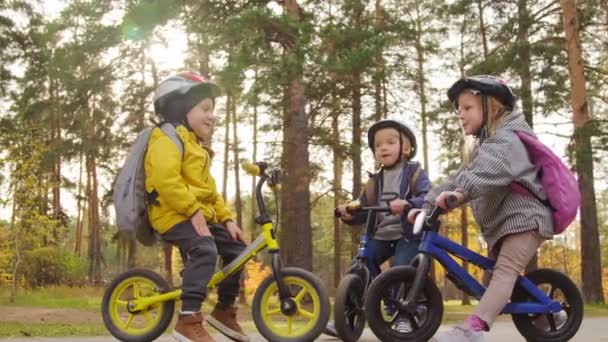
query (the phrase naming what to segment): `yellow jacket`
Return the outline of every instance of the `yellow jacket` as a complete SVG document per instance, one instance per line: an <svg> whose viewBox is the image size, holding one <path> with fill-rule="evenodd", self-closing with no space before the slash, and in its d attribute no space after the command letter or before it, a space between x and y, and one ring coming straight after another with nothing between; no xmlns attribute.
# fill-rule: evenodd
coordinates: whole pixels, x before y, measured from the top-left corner
<svg viewBox="0 0 608 342"><path fill-rule="evenodd" d="M149 205L149 217L152 227L162 234L175 225L188 219L200 209L208 223L223 223L234 218L221 195L217 191L216 183L210 172L211 157L209 151L200 144L193 132L188 131L185 127L180 125L175 129L184 146L183 158L176 144L164 133L158 128L154 129L148 144L148 149L145 160L146 190L149 194L154 190L158 193L157 204Z"/></svg>

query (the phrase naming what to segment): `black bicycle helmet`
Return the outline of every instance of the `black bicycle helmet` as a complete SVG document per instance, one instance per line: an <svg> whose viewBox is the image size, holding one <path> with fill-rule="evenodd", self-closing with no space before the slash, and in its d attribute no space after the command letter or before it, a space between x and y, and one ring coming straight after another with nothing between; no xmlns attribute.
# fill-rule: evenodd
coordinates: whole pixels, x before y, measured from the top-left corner
<svg viewBox="0 0 608 342"><path fill-rule="evenodd" d="M374 151L374 143L375 133L381 129L388 128L393 128L402 133L410 140L412 151L410 155L410 160L414 157L417 151L417 145L416 138L413 132L407 125L396 120L388 119L383 119L373 124L368 130L368 145L371 150Z"/></svg>
<svg viewBox="0 0 608 342"><path fill-rule="evenodd" d="M507 109L512 110L517 99L509 86L505 82L494 76L488 75L475 75L477 76L464 77L460 79L451 86L447 93L449 100L457 106L457 99L461 92L466 89L471 89L479 91L482 95L486 95L496 97Z"/></svg>

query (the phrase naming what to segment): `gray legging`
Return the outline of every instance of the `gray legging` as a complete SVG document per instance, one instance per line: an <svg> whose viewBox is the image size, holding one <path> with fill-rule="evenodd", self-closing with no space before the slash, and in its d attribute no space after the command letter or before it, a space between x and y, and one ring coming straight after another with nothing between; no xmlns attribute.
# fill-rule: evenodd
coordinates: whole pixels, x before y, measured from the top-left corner
<svg viewBox="0 0 608 342"><path fill-rule="evenodd" d="M516 281L519 275L532 258L545 238L541 236L537 230L522 233L512 234L506 236L502 238L499 244L493 248L490 254L490 258L495 259L496 263L488 286L477 307L473 310L472 314L482 319L490 328L496 318L510 299Z"/></svg>
<svg viewBox="0 0 608 342"><path fill-rule="evenodd" d="M200 237L189 219L174 226L165 233L161 235L164 240L178 247L185 265L182 287L182 311L190 311L199 312L202 302L206 297L208 283L215 271L217 255L221 256L223 265L227 265L247 247L243 242L232 239L223 225L217 224L208 225L213 237ZM224 304L232 305L238 295L242 270L240 270L232 276L221 283L218 288L219 301Z"/></svg>

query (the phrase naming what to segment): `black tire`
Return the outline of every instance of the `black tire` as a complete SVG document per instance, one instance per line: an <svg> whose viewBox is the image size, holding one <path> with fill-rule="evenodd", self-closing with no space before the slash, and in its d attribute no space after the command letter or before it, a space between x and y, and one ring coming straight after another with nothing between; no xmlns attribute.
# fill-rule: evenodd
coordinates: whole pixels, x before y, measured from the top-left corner
<svg viewBox="0 0 608 342"><path fill-rule="evenodd" d="M431 278L427 276L424 286L417 301L417 307L424 309L424 313L417 312L413 314L394 308L395 311L389 319L385 318L382 311L384 306L398 301L400 296L403 301L411 287L417 270L410 266L395 266L380 274L372 283L366 295L365 310L368 325L376 336L382 341L386 342L411 341L428 341L435 333L441 324L443 313L443 303L441 293ZM393 326L397 317L408 319L413 330L406 333L396 331Z"/></svg>
<svg viewBox="0 0 608 342"><path fill-rule="evenodd" d="M355 274L347 274L340 282L337 291L334 307L334 322L337 334L342 341L349 342L356 342L360 337L365 327L365 315L363 306L365 287L362 278Z"/></svg>
<svg viewBox="0 0 608 342"><path fill-rule="evenodd" d="M541 315L518 314L512 314L513 321L517 329L528 341L541 342L549 342L568 341L576 334L582 322L584 311L584 305L581 294L577 287L572 280L562 273L554 270L546 269L538 269L526 275L528 279L538 286L544 291L548 290L547 294L553 299L561 302L567 315L566 320L557 326L552 314L546 315L544 327L537 326ZM529 296L523 288L516 286L511 297L511 302L521 302L530 301Z"/></svg>
<svg viewBox="0 0 608 342"><path fill-rule="evenodd" d="M320 279L315 275L305 270L297 268L283 268L281 272L285 283L290 291L292 299L296 300L299 293L304 293L298 302L306 304L306 310L310 313L309 309L312 308L314 315L304 326L301 331L282 333L277 331L279 325L287 324L283 320L305 317L299 312L290 317L278 311L272 319L265 318L263 311L268 313L268 308L263 306L270 304L277 306L270 311L276 311L279 306L279 301L276 281L272 274L261 283L256 291L252 304L252 314L255 325L263 337L272 342L307 342L314 341L324 330L330 317L330 303L327 292ZM304 309L302 305L298 304L298 309Z"/></svg>
<svg viewBox="0 0 608 342"><path fill-rule="evenodd" d="M171 289L166 280L155 272L144 269L132 269L120 275L110 283L104 294L101 308L103 320L106 327L112 335L120 341L129 342L145 342L154 340L164 333L171 321L174 313L175 305L175 301L166 301L155 307L151 308L145 313L152 315L151 311L156 310L160 312L155 316L147 316L155 318L153 324L138 331L134 329L130 331L118 325L123 322L117 316L117 312L112 312L116 306L115 302L120 299L122 301L127 301L133 298L131 292L135 293L135 289L129 291L130 284L138 284L138 288L137 292L143 297L147 295L155 295L167 292ZM136 324L141 315L140 313L129 313L125 307L125 315L132 315L134 318L131 324ZM116 321L117 317L120 321Z"/></svg>

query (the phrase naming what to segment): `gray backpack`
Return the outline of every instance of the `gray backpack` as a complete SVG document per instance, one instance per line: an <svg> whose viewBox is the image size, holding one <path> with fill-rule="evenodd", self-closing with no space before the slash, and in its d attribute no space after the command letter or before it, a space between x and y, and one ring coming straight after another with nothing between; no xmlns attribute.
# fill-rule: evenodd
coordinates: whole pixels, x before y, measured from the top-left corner
<svg viewBox="0 0 608 342"><path fill-rule="evenodd" d="M121 168L116 180L113 190L113 198L116 216L116 222L120 233L130 239L135 238L144 245L149 246L153 245L157 240L157 235L151 225L148 218L148 194L146 190L145 183L146 178L144 164L149 140L152 132L155 127L148 127L140 132L130 150L122 168ZM184 148L183 144L177 133L173 124L169 123L163 123L160 127L163 132L176 144L182 156Z"/></svg>

